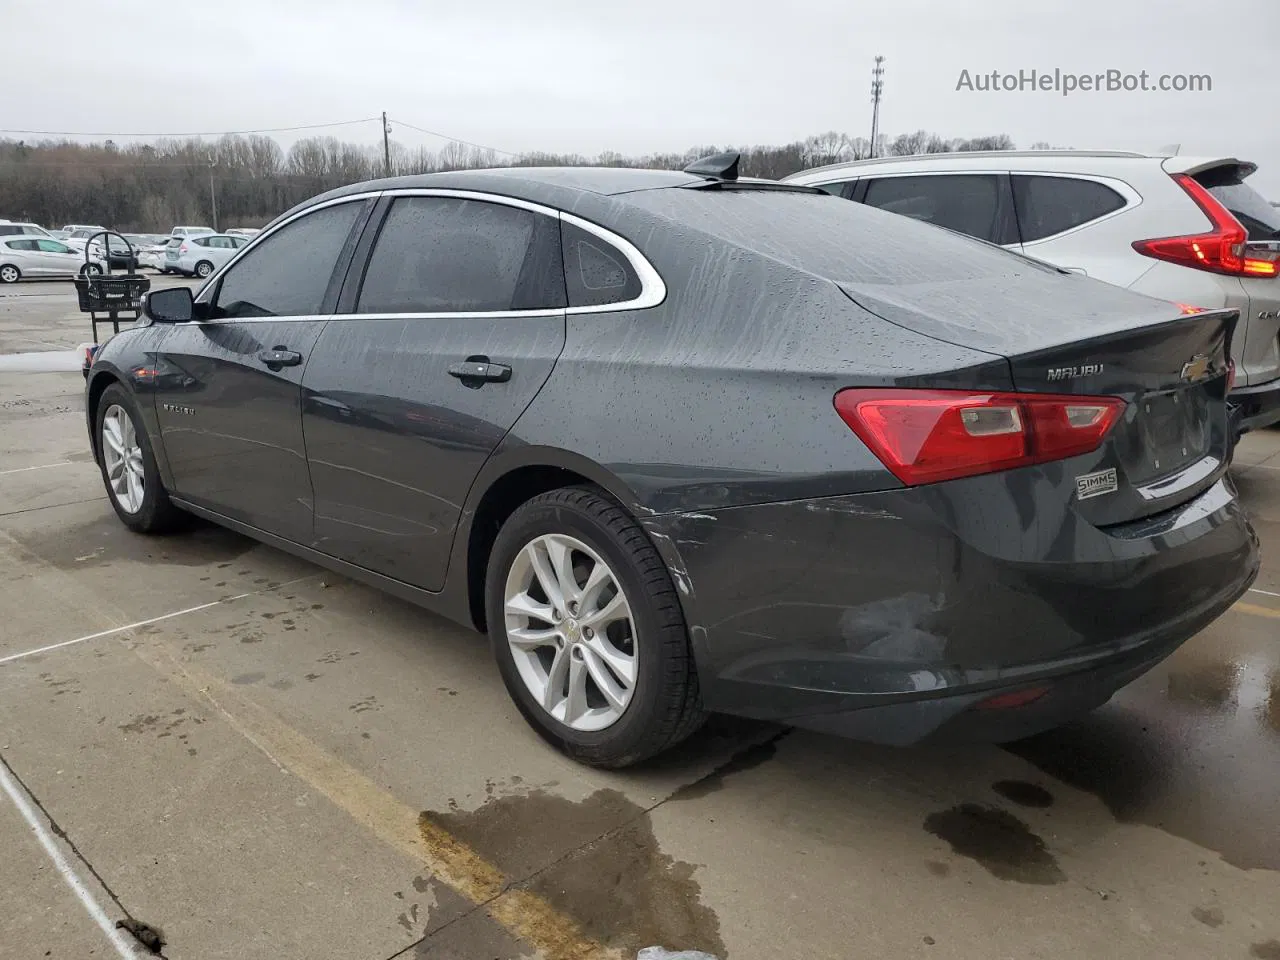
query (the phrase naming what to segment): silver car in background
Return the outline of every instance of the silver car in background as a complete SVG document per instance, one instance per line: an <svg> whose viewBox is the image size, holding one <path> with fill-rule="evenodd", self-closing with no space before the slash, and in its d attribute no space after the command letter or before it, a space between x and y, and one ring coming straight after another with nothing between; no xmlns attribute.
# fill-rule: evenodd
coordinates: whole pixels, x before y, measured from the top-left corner
<svg viewBox="0 0 1280 960"><path fill-rule="evenodd" d="M249 238L224 234L203 234L170 241L165 254L165 272L175 272L205 278L227 262L243 247L250 242Z"/></svg>
<svg viewBox="0 0 1280 960"><path fill-rule="evenodd" d="M86 266L84 253L54 239L34 236L10 235L0 237L0 284L11 284L23 279L45 279L75 277L84 272L91 274L100 274L106 271L106 264L97 259Z"/></svg>

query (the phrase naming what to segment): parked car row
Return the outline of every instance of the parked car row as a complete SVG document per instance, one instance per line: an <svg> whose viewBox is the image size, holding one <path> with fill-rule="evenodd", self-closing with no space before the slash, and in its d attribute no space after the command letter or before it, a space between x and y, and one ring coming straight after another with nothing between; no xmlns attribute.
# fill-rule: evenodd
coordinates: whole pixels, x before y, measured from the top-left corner
<svg viewBox="0 0 1280 960"><path fill-rule="evenodd" d="M739 179L736 155L707 158L682 172L612 168L488 170L386 179L334 189L287 212L199 286L157 289L144 296L142 322L105 342L86 373L87 432L114 512L133 531L158 534L191 512L433 609L490 636L499 673L520 712L545 739L581 761L614 768L636 763L686 738L712 710L898 744L944 739L1014 740L1084 714L1166 657L1240 599L1259 573L1259 541L1228 474L1234 443L1226 402L1243 298L1189 308L1034 259L1017 248L1066 233L1039 183L1011 185L1030 157L951 198L896 181L898 209L975 224L982 202L993 219L1024 224L1002 246L800 183ZM1105 224L1154 211L1150 270L1171 262L1188 232L1206 257L1261 259L1223 243L1234 228L1197 192L1206 223L1195 228L1146 179L1121 171L1106 175L1121 202ZM1131 176L1152 199L1134 207Z"/></svg>

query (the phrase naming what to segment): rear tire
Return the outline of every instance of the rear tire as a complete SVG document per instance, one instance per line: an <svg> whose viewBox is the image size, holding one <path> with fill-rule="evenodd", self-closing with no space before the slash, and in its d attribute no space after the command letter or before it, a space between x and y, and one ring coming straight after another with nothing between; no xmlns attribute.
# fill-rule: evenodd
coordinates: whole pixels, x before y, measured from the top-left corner
<svg viewBox="0 0 1280 960"><path fill-rule="evenodd" d="M486 610L488 630L504 684L526 721L549 743L579 762L608 769L633 765L670 748L693 733L705 719L683 611L664 562L639 525L614 502L592 487L568 487L542 494L519 507L502 527L494 544L486 576ZM570 558L550 590L543 590L540 569L550 575L558 555ZM595 613L612 610L604 619ZM537 610L541 617L520 611Z"/></svg>
<svg viewBox="0 0 1280 960"><path fill-rule="evenodd" d="M21 273L18 268L9 264L0 266L0 283L10 284L18 282L21 278Z"/></svg>
<svg viewBox="0 0 1280 960"><path fill-rule="evenodd" d="M200 261L195 268L195 275L200 278L203 279L207 278L213 271L213 265L207 261Z"/></svg>
<svg viewBox="0 0 1280 960"><path fill-rule="evenodd" d="M120 520L134 532L146 534L164 533L179 528L187 516L172 504L161 480L151 444L134 399L119 383L113 383L104 390L95 413L95 438L101 475L110 501Z"/></svg>

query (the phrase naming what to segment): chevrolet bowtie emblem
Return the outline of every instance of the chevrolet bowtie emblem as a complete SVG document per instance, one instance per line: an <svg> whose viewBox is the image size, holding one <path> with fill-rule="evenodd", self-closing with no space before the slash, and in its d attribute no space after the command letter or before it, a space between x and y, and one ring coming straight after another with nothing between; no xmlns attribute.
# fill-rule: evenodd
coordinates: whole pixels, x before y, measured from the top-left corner
<svg viewBox="0 0 1280 960"><path fill-rule="evenodd" d="M1193 382L1201 379L1210 371L1210 358L1203 355L1197 355L1183 365L1181 369L1181 379Z"/></svg>

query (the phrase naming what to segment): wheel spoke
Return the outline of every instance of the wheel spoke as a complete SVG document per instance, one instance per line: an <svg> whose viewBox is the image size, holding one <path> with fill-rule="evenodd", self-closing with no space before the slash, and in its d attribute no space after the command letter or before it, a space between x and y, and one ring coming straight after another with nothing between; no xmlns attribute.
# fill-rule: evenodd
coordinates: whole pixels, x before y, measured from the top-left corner
<svg viewBox="0 0 1280 960"><path fill-rule="evenodd" d="M558 634L557 630L552 627L541 628L529 627L519 627L508 630L508 635L513 646L530 650L542 647L553 645Z"/></svg>
<svg viewBox="0 0 1280 960"><path fill-rule="evenodd" d="M586 684L588 672L583 659L569 657L568 678L568 692L565 701L563 722L571 726L588 711Z"/></svg>
<svg viewBox="0 0 1280 960"><path fill-rule="evenodd" d="M545 541L550 566L556 578L560 594L566 603L577 603L581 592L572 569L572 548L559 538L551 537Z"/></svg>
<svg viewBox="0 0 1280 960"><path fill-rule="evenodd" d="M596 562L581 590L581 594L578 601L582 611L591 611L595 606L601 591L613 581L611 573L605 564Z"/></svg>
<svg viewBox="0 0 1280 960"><path fill-rule="evenodd" d="M595 685L613 708L620 712L625 708L628 702L627 694L630 687L622 688L606 666L604 661L593 645L586 645L583 649L586 668Z"/></svg>
<svg viewBox="0 0 1280 960"><path fill-rule="evenodd" d="M119 423L113 419L104 420L103 429L103 437L112 453L118 457L123 458L125 454L124 444L121 436Z"/></svg>
<svg viewBox="0 0 1280 960"><path fill-rule="evenodd" d="M559 702L563 699L563 691L565 680L565 673L571 660L567 648L560 648L556 652L551 666L547 673L545 686L542 692L541 702L544 709L552 713Z"/></svg>
<svg viewBox="0 0 1280 960"><path fill-rule="evenodd" d="M606 637L597 634L585 642L585 646L597 657L603 662L607 664L628 689L635 684L635 662L634 657L624 653L612 645Z"/></svg>
<svg viewBox="0 0 1280 960"><path fill-rule="evenodd" d="M547 550L542 543L535 543L527 547L533 570L538 582L553 608L563 611L565 604L565 598L560 588L558 578L553 567Z"/></svg>
<svg viewBox="0 0 1280 960"><path fill-rule="evenodd" d="M127 508L132 512L137 510L140 505L142 497L139 480L135 473L130 470L126 470L125 474L126 482L126 492Z"/></svg>
<svg viewBox="0 0 1280 960"><path fill-rule="evenodd" d="M603 628L614 621L630 617L630 610L624 595L619 591L600 609L591 612L582 617L582 622L592 627L597 633L602 632Z"/></svg>
<svg viewBox="0 0 1280 960"><path fill-rule="evenodd" d="M535 619L550 624L552 620L552 609L550 605L534 600L527 592L523 592L508 600L505 608L507 615Z"/></svg>

